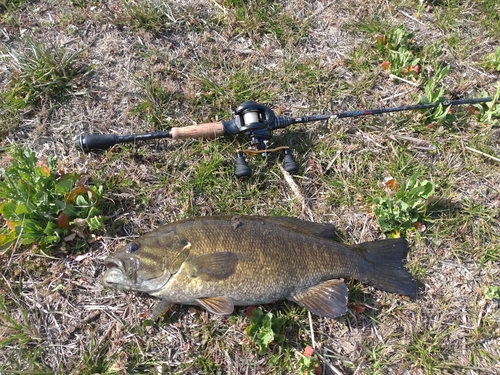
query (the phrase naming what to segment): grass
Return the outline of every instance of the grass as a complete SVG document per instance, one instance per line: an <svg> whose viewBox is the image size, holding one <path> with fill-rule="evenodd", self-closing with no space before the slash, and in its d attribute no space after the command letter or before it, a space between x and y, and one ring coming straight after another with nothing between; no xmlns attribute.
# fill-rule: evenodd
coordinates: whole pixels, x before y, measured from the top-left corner
<svg viewBox="0 0 500 375"><path fill-rule="evenodd" d="M249 148L248 137L177 141L165 140L118 145L110 150L86 154L73 148L72 139L82 133L129 134L229 119L242 101L253 100L270 106L279 115L296 116L498 95L500 34L497 1L397 1L381 4L351 0L345 3L219 0L210 2L132 1L101 2L92 0L57 2L46 0L0 2L0 103L2 131L0 166L4 172L12 165L9 144L24 144L39 156L56 157L54 177L75 173L86 186L103 186L99 208L106 230L85 232L86 252L79 258L71 240L48 253L18 243L0 257L0 373L103 374L313 373L317 371L354 374L383 374L496 373L500 371L498 289L500 253L500 162L498 101L480 106L407 112L296 125L274 133L274 146L291 146L299 170L289 182L280 168L283 154L247 157L253 176L239 180L233 176L237 149ZM145 320L153 302L148 296L102 289L103 259L126 241L163 224L186 217L217 214L286 215L336 224L336 239L351 244L386 237L378 216L389 215L411 244L406 266L419 283L416 300L384 292L348 279L350 313L337 319L309 318L306 310L288 301L257 307L268 320L252 319L246 306L228 317L216 317L197 307L175 306L160 323ZM413 177L434 184L431 197L403 191L396 198L407 203L420 197L417 228L405 227L394 213L377 208L376 199L395 198L391 178L402 186ZM50 203L47 209L34 211L44 218L57 210ZM29 177L19 177L10 186L24 186Z"/></svg>
<svg viewBox="0 0 500 375"><path fill-rule="evenodd" d="M21 8L30 3L30 0L1 0L0 3L0 15L3 16L7 16L7 17L18 9Z"/></svg>
<svg viewBox="0 0 500 375"><path fill-rule="evenodd" d="M182 100L182 95L181 95L159 83L162 79L153 78L149 75L136 78L137 86L141 89L143 93L140 101L133 110L132 113L136 114L156 129L160 129L167 124L171 126L175 124L172 120L175 115L175 109Z"/></svg>
<svg viewBox="0 0 500 375"><path fill-rule="evenodd" d="M81 95L86 92L82 89L83 81L91 69L79 60L82 50L74 52L68 51L64 48L58 48L52 45L39 42L27 37L25 46L22 50L14 49L3 55L9 74L7 81L7 88L0 92L0 112L2 116L0 123L0 131L4 132L17 123L20 111L25 111L42 106L51 107L66 103L76 95Z"/></svg>

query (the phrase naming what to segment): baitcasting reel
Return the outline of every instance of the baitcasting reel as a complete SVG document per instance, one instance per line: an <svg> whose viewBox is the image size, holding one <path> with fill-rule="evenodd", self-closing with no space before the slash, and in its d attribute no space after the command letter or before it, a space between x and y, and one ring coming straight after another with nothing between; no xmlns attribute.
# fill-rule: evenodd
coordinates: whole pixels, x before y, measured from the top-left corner
<svg viewBox="0 0 500 375"><path fill-rule="evenodd" d="M282 147L269 150L268 146L274 129L288 127L287 121L283 121L283 118L275 116L274 112L267 106L252 101L248 101L241 104L234 112L235 117L231 120L222 124L226 130L231 127L238 132L231 134L244 133L250 138L250 145L256 150L238 150L237 153L235 173L236 177L249 177L252 173L245 160L244 154L250 154L254 155L260 153L264 155L268 153L283 150L284 154L284 161L283 166L286 171L290 173L294 173L298 171L298 165L294 162L291 150L287 147Z"/></svg>

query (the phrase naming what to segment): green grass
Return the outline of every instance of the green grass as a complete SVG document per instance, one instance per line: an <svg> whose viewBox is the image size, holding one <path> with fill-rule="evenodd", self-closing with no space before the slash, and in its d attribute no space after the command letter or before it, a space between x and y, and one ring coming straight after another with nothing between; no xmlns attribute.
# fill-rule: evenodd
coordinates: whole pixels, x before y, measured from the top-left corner
<svg viewBox="0 0 500 375"><path fill-rule="evenodd" d="M0 297L0 329L2 333L0 335L0 350L8 352L8 357L0 363L0 371L7 372L14 370L19 372L28 371L26 372L34 371L38 374L48 374L54 370L42 362L45 350L40 344L42 338L38 327L32 324L32 319L29 309L19 299L11 300L13 290L7 291L2 291L8 294L10 298Z"/></svg>
<svg viewBox="0 0 500 375"><path fill-rule="evenodd" d="M183 97L180 93L176 92L162 84L164 76L162 75L159 79L155 79L148 75L144 77L137 77L136 80L138 86L142 92L140 101L131 112L138 115L154 128L159 130L166 126L170 127L174 125L176 121L172 121L175 116L175 109L179 107Z"/></svg>
<svg viewBox="0 0 500 375"><path fill-rule="evenodd" d="M237 33L242 33L247 36L258 42L263 35L269 35L275 38L278 43L283 47L289 45L296 45L303 37L307 35L307 31L310 21L306 20L304 22L299 19L292 13L282 10L283 6L280 2L272 0L226 0L221 2L221 5L226 8L225 17L227 24L231 28Z"/></svg>
<svg viewBox="0 0 500 375"><path fill-rule="evenodd" d="M4 17L9 15L7 14L11 14L16 11L16 10L25 6L32 2L31 0L0 0L0 16Z"/></svg>
<svg viewBox="0 0 500 375"><path fill-rule="evenodd" d="M479 0L478 3L478 7L481 12L478 18L483 26L490 36L494 37L498 37L500 34L500 25L499 4L494 0Z"/></svg>
<svg viewBox="0 0 500 375"><path fill-rule="evenodd" d="M450 333L448 329L437 326L438 328L415 333L413 339L406 348L408 355L408 360L414 363L415 367L422 369L425 374L430 374L453 368L453 364L448 363L447 359L455 349L445 342Z"/></svg>
<svg viewBox="0 0 500 375"><path fill-rule="evenodd" d="M0 93L0 133L5 133L16 127L20 120L20 113L27 109L39 106L49 107L58 104L67 103L73 96L85 94L82 88L83 82L90 69L78 59L82 51L70 52L63 48L55 48L49 44L38 43L27 36L25 48L21 50L11 50L3 54L2 60L6 62L8 69L8 77L4 86Z"/></svg>
<svg viewBox="0 0 500 375"><path fill-rule="evenodd" d="M36 106L52 106L66 103L75 96L84 94L83 83L86 75L90 72L90 68L81 62L80 57L82 51L71 52L63 48L59 48L27 38L27 42L25 48L21 50L10 50L3 58L9 66L9 75L6 86L0 94L0 112L2 116L3 129L17 120L18 112Z"/></svg>

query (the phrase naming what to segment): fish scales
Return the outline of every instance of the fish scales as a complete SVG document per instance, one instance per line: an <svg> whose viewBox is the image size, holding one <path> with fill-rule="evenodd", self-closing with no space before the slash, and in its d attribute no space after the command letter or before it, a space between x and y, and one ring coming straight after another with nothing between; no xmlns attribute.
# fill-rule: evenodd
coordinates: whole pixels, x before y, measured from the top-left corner
<svg viewBox="0 0 500 375"><path fill-rule="evenodd" d="M272 299L277 300L287 298L294 289L315 285L322 281L354 274L354 266L352 261L340 268L340 259L345 257L340 246L337 252L329 251L334 242L289 231L278 225L266 227L265 221L256 221L253 225L243 224L236 227L232 222L225 220L212 220L202 228L195 226L178 229L178 233L189 233L189 239L193 256L205 253L230 251L238 254L239 261L235 272L226 279L208 283L200 283L199 279L186 277L187 273L181 272L172 277L168 293L158 292L155 296L168 298L168 294L184 294L183 304L194 297L204 288L205 294L214 294L223 287L226 295L230 295L235 305L262 304ZM212 234L209 239L206 235L207 231ZM286 244L282 241L287 235ZM331 267L325 267L326 263Z"/></svg>
<svg viewBox="0 0 500 375"><path fill-rule="evenodd" d="M292 300L320 316L334 317L346 313L347 287L338 279L353 278L371 284L380 289L407 295L415 295L416 285L410 274L403 267L402 260L406 256L407 246L404 239L378 241L352 246L343 245L332 240L334 226L281 217L239 217L216 216L191 219L171 223L134 241L106 261L108 270L102 279L105 285L113 288L135 290L145 292L162 300L161 306L171 303L200 305L217 314L227 314L233 311L234 306L241 306L268 303L284 299ZM152 317L158 316L162 312L155 310Z"/></svg>

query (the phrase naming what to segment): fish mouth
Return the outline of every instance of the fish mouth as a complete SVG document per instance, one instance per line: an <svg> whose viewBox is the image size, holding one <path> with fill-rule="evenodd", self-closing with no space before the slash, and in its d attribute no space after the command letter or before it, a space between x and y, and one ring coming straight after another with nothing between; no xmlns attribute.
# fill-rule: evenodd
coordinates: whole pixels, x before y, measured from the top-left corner
<svg viewBox="0 0 500 375"><path fill-rule="evenodd" d="M130 263L127 262L127 264L122 260L118 258L113 257L109 257L103 262L108 269L108 273L112 271L116 274L120 273L126 276L131 278L136 279L137 270L139 266L137 261ZM135 259L130 259L133 260Z"/></svg>
<svg viewBox="0 0 500 375"><path fill-rule="evenodd" d="M124 271L123 262L117 259L107 258L104 263L107 268L110 269L117 268L121 271L123 272Z"/></svg>
<svg viewBox="0 0 500 375"><path fill-rule="evenodd" d="M168 281L170 279L170 275L165 269L162 274L155 276L148 275L147 272L140 272L140 265L138 260L133 258L124 260L111 256L104 260L104 264L107 268L102 278L102 282L105 287L121 290L133 290L142 291L150 293L159 291Z"/></svg>
<svg viewBox="0 0 500 375"><path fill-rule="evenodd" d="M103 276L103 282L104 286L115 289L126 290L131 289L131 283L130 276L126 271L125 267L124 262L119 259L110 257L103 262L108 269Z"/></svg>

